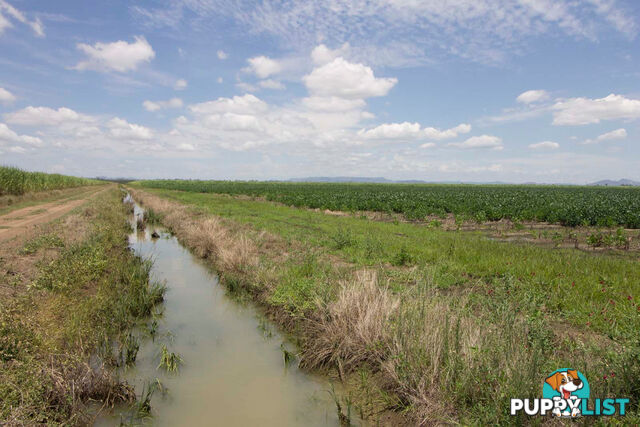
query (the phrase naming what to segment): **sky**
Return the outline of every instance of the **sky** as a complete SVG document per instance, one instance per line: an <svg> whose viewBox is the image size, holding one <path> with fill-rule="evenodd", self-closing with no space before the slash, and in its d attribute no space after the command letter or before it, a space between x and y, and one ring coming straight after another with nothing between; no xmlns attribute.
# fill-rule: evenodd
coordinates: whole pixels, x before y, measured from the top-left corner
<svg viewBox="0 0 640 427"><path fill-rule="evenodd" d="M35 170L85 176L220 179L284 179L317 176L356 176L435 181L492 182L588 183L601 179L640 179L640 4L635 0L177 0L85 2L73 1L0 0L0 164Z"/></svg>

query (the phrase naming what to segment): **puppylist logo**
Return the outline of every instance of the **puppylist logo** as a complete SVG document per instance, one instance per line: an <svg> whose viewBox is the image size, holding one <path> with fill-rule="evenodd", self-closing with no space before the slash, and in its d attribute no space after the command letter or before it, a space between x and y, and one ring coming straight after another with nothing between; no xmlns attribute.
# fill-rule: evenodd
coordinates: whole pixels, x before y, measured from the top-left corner
<svg viewBox="0 0 640 427"><path fill-rule="evenodd" d="M571 369L559 369L546 376L543 386L543 399L511 399L510 406L510 414L514 416L523 411L528 415L547 415L550 411L554 416L572 418L583 416L610 416L617 415L624 416L629 402L629 398L618 398L596 399L591 403L590 398L590 388L587 379L581 372Z"/></svg>

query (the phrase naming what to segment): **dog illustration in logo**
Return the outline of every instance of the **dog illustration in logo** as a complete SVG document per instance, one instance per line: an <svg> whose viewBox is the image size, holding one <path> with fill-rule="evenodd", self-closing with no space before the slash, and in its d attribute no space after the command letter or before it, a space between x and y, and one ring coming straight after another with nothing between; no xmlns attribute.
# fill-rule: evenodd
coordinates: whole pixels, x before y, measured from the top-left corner
<svg viewBox="0 0 640 427"><path fill-rule="evenodd" d="M578 399L577 396L572 396L572 393L582 388L584 385L583 381L580 379L576 370L569 370L562 372L557 372L546 378L545 382L550 385L553 389L562 395L554 397L553 400L557 400L562 399L567 400L574 400ZM571 417L580 416L581 413L579 407L571 409ZM568 412L561 413L559 408L555 408L553 412L554 415L559 416L569 416Z"/></svg>

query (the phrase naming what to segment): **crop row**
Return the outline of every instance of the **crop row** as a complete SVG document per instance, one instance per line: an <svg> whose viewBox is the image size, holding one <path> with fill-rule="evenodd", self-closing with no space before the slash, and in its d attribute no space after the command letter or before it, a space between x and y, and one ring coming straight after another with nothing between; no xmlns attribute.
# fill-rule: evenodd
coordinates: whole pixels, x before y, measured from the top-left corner
<svg viewBox="0 0 640 427"><path fill-rule="evenodd" d="M88 185L96 183L98 181L89 179L56 174L50 174L38 172L28 172L17 168L11 167L0 166L0 195L21 195L25 193L58 189Z"/></svg>
<svg viewBox="0 0 640 427"><path fill-rule="evenodd" d="M403 214L410 219L423 219L427 216L454 214L457 218L481 221L496 221L502 219L510 219L516 221L537 221L562 224L569 226L589 225L594 226L624 226L628 228L640 228L640 188L612 187L503 185L381 184L256 182L172 180L152 180L141 182L146 187L208 193L255 196L297 207L317 208L341 211L374 211Z"/></svg>

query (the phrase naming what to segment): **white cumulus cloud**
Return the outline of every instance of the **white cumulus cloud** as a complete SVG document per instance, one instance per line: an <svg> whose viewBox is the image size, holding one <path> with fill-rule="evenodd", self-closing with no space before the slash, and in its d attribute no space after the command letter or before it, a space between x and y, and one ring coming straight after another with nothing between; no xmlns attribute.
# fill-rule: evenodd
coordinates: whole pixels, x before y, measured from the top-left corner
<svg viewBox="0 0 640 427"><path fill-rule="evenodd" d="M140 125L130 123L123 119L117 117L110 120L106 125L109 129L109 135L114 138L124 140L148 140L154 137L151 129Z"/></svg>
<svg viewBox="0 0 640 427"><path fill-rule="evenodd" d="M583 144L595 144L606 141L619 140L627 138L627 132L625 128L620 128L600 135L594 139L588 139L583 142Z"/></svg>
<svg viewBox="0 0 640 427"><path fill-rule="evenodd" d="M42 145L42 140L39 138L26 135L19 135L8 127L5 123L0 123L0 144L9 142L12 143L23 143L35 146L39 146Z"/></svg>
<svg viewBox="0 0 640 427"><path fill-rule="evenodd" d="M235 96L232 98L225 98L221 97L216 100L200 103L190 106L191 111L197 114L217 114L229 112L231 113L246 114L256 114L265 112L268 108L268 105L262 100L251 94L247 94L242 96Z"/></svg>
<svg viewBox="0 0 640 427"><path fill-rule="evenodd" d="M150 61L155 57L155 53L152 47L143 36L136 36L133 43L120 40L115 42L109 43L98 42L93 45L81 43L77 45L77 48L87 55L86 60L79 62L74 68L78 70L112 71L121 72L125 72L135 70L142 64Z"/></svg>
<svg viewBox="0 0 640 427"><path fill-rule="evenodd" d="M350 50L350 44L346 41L340 48L332 50L325 45L321 44L315 47L312 51L311 56L312 60L315 65L323 65L332 61L338 57L346 57Z"/></svg>
<svg viewBox="0 0 640 427"><path fill-rule="evenodd" d="M533 143L528 146L530 149L539 150L553 149L557 149L561 146L557 142L549 141L544 141L537 143Z"/></svg>
<svg viewBox="0 0 640 427"><path fill-rule="evenodd" d="M87 115L81 114L71 109L64 107L54 109L47 107L38 107L28 106L26 108L10 113L4 115L6 121L13 124L28 126L56 126L65 123L74 123L91 122L95 120Z"/></svg>
<svg viewBox="0 0 640 427"><path fill-rule="evenodd" d="M470 124L461 124L453 128L442 130L432 127L422 128L419 123L402 122L404 123L391 123L383 124L371 129L367 130L362 129L358 132L358 136L365 139L394 140L422 140L426 139L435 140L442 140L456 137L460 134L464 134L470 132L471 128Z"/></svg>
<svg viewBox="0 0 640 427"><path fill-rule="evenodd" d="M173 108L181 108L183 105L183 101L179 98L174 98L164 101L152 101L146 100L143 102L143 106L146 110L151 112L158 111L162 109Z"/></svg>
<svg viewBox="0 0 640 427"><path fill-rule="evenodd" d="M217 52L217 56L220 60L224 60L228 58L228 54L224 51L222 50L218 50Z"/></svg>
<svg viewBox="0 0 640 427"><path fill-rule="evenodd" d="M342 58L338 57L332 61L315 69L309 74L302 78L310 93L316 96L336 96L344 98L364 98L382 96L386 95L397 82L397 78L378 78L374 76L373 70L369 67L362 64L349 62Z"/></svg>
<svg viewBox="0 0 640 427"><path fill-rule="evenodd" d="M265 56L257 56L259 57L254 57L247 60L249 64L247 68L243 69L247 72L254 73L258 78L264 79L270 76L278 73L282 71L283 67L279 61L269 58Z"/></svg>
<svg viewBox="0 0 640 427"><path fill-rule="evenodd" d="M488 135L482 135L478 136L474 136L469 138L463 142L453 143L449 143L448 146L466 149L488 149L501 150L503 147L501 138L496 136Z"/></svg>
<svg viewBox="0 0 640 427"><path fill-rule="evenodd" d="M593 99L583 97L560 100L553 105L554 114L553 125L583 125L597 123L603 120L632 120L640 118L640 100L627 98L621 95L611 94L603 98Z"/></svg>
<svg viewBox="0 0 640 427"><path fill-rule="evenodd" d="M517 102L527 104L543 101L549 99L549 95L547 91L543 90L529 90L522 93L516 98Z"/></svg>
<svg viewBox="0 0 640 427"><path fill-rule="evenodd" d="M0 103L8 104L13 102L16 98L11 92L1 87L0 88Z"/></svg>
<svg viewBox="0 0 640 427"><path fill-rule="evenodd" d="M188 82L184 79L179 79L175 82L174 87L174 89L177 90L183 90L187 88L188 84Z"/></svg>

